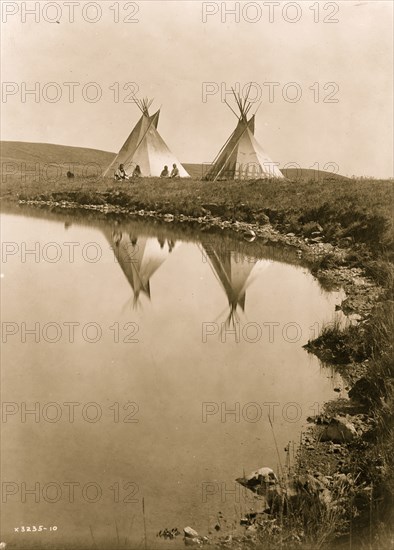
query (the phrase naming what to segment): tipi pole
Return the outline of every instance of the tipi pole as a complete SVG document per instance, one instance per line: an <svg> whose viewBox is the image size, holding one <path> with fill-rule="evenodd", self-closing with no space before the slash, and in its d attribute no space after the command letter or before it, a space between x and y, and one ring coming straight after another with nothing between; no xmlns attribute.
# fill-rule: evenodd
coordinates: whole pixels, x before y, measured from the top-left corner
<svg viewBox="0 0 394 550"><path fill-rule="evenodd" d="M228 156L230 158L238 144L248 126L248 122L246 117L245 108L248 96L249 96L251 86L251 82L243 105L241 99L237 95L233 87L232 91L237 104L241 114L241 120L244 122L245 126L244 130L243 130L233 148ZM218 178L222 172L226 165L226 160L222 167L217 174L213 180L215 182ZM219 156L233 136L235 132L235 130L222 149L219 154ZM248 107L250 108L251 103Z"/></svg>
<svg viewBox="0 0 394 550"><path fill-rule="evenodd" d="M150 122L148 127L144 133L142 137L135 148L133 155L136 153L139 147L143 141L148 132L152 125L153 121L153 118ZM146 116L149 118L149 115L143 115Z"/></svg>
<svg viewBox="0 0 394 550"><path fill-rule="evenodd" d="M236 143L230 153L228 157L228 158L231 157L231 156L235 149L238 145L241 138L245 132L246 129L248 129L248 125L246 122L246 125L244 129L238 139ZM225 166L226 166L226 162L225 162L222 168L221 168L216 176L213 181L215 182L218 178L222 172Z"/></svg>
<svg viewBox="0 0 394 550"><path fill-rule="evenodd" d="M137 106L143 115L149 117L149 113L148 110L152 103L153 103L153 99L148 101L148 99L138 100L140 99L136 98L135 97L134 102ZM117 163L118 158L120 153L118 153L115 158L104 173L103 176L105 177L108 173ZM150 127L150 124L144 135L141 139L139 143L137 145L134 152L137 151L138 148L144 138Z"/></svg>
<svg viewBox="0 0 394 550"><path fill-rule="evenodd" d="M215 164L220 157L223 152L228 144L231 140L234 135L235 131L234 131L226 141L222 147L219 152L214 159L211 164L211 168L213 168ZM211 171L208 171L208 175L209 173Z"/></svg>
<svg viewBox="0 0 394 550"><path fill-rule="evenodd" d="M230 109L234 114L239 121L239 117L229 104L226 100L225 103Z"/></svg>

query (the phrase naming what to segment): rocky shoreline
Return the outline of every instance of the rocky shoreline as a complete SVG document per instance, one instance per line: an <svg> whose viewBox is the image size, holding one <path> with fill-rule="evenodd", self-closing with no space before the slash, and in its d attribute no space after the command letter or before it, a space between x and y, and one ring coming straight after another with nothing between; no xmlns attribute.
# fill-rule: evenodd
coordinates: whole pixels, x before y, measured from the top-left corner
<svg viewBox="0 0 394 550"><path fill-rule="evenodd" d="M318 269L313 271L314 275L328 285L335 287L342 287L347 296L340 306L345 315L349 317L352 322L360 322L367 319L382 290L371 278L365 275L362 267L352 267L340 265L347 250L352 247L352 240L341 240L341 247L324 241L323 230L313 232L314 236L310 238L297 236L293 233L283 233L271 225L267 216L259 223L251 223L233 220L223 220L221 216L216 216L207 210L204 216L193 216L181 214L164 213L153 210L135 209L109 204L82 204L71 201L36 200L18 200L18 203L39 207L86 210L99 212L103 214L116 214L126 217L150 218L168 223L192 225L201 231L214 230L222 231L227 230L239 236L250 242L257 238L274 243L278 243L295 248L299 257L315 261L329 255L337 265Z"/></svg>
<svg viewBox="0 0 394 550"><path fill-rule="evenodd" d="M221 215L215 215L213 205L206 205L203 216L194 216L159 212L154 210L135 209L109 204L83 204L65 200L59 201L39 199L34 200L19 200L19 204L55 209L96 211L104 215L115 214L122 217L144 218L157 220L170 224L183 224L192 226L202 231L230 232L247 241L262 240L287 246L293 247L299 259L312 263L312 273L326 285L343 289L346 296L339 307L347 317L352 326L361 326L367 323L373 309L382 296L384 289L368 276L361 265L350 266L345 264L344 259L353 243L350 238L334 244L327 242L321 227L317 226L310 237L302 237L290 232L286 233L280 231L271 225L268 217L263 214L258 224L234 220L223 220ZM372 427L372 421L367 411L358 400L345 399L341 396L327 403L322 414L310 419L311 425L307 432L303 434L298 454L297 467L297 475L307 475L317 479L331 477L339 474L348 476L354 459L354 453L358 453L362 440ZM354 362L338 367L349 389L364 376L368 369L368 360L361 362ZM332 352L325 341L316 340L305 345L309 352L315 353L323 361L329 362ZM244 544L245 539L234 539L233 545L227 535L216 542L231 548ZM192 544L192 537L196 544L205 544L209 541L198 538L185 535L185 544ZM247 536L251 542L254 536ZM244 528L249 529L251 524Z"/></svg>

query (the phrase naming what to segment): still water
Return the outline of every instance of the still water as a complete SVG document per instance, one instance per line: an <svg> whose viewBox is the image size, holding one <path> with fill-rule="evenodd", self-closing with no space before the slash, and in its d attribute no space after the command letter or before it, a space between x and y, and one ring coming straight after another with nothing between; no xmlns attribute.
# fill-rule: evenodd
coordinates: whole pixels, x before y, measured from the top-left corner
<svg viewBox="0 0 394 550"><path fill-rule="evenodd" d="M325 401L333 397L337 379L302 347L323 323L332 321L343 293L323 291L317 280L289 254L281 250L198 233L186 235L145 223L89 222L41 213L37 216L4 214L2 224L2 326L3 330L2 373L2 486L3 492L2 539L12 548L175 548L184 546L180 536L171 543L155 536L161 529L190 526L205 535L217 523L219 510L230 523L251 505L234 479L266 465L276 470L287 461L284 448L290 442L290 461L306 420Z"/></svg>

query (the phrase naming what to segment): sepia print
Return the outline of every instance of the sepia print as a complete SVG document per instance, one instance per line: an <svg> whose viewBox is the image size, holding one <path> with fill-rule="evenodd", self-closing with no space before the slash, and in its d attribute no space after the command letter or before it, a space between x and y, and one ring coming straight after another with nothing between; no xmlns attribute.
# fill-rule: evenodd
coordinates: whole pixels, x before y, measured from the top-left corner
<svg viewBox="0 0 394 550"><path fill-rule="evenodd" d="M1 167L1 550L174 550L185 547L239 550L380 550L392 548L393 436L392 320L393 48L393 3L385 0L210 1L190 0L2 0Z"/></svg>

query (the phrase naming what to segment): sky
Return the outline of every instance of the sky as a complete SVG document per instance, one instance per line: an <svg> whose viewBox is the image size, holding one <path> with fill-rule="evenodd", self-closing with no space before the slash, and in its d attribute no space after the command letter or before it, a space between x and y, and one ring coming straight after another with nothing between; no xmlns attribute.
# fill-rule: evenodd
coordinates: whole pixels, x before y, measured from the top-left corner
<svg viewBox="0 0 394 550"><path fill-rule="evenodd" d="M252 113L257 110L255 136L270 156L280 167L296 165L336 171L342 174L382 178L393 177L393 2L380 0L368 1L228 2L172 1L35 1L21 2L2 0L2 67L1 140L40 142L93 148L117 152L141 114L132 99L132 92L137 90L137 97L153 97L152 111L162 107L158 131L181 162L210 163L235 127L236 119L224 99L236 110L230 87L237 87L244 96L251 82Z"/></svg>

